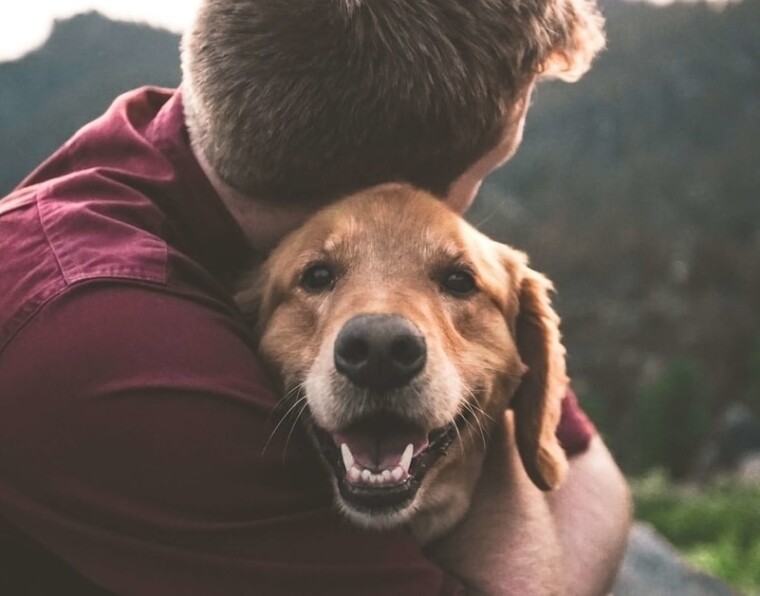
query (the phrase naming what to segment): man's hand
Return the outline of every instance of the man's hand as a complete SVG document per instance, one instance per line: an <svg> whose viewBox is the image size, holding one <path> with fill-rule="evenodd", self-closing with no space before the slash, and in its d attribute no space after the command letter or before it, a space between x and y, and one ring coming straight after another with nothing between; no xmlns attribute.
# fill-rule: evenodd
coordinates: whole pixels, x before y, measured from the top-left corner
<svg viewBox="0 0 760 596"><path fill-rule="evenodd" d="M571 459L568 479L556 493L546 494L537 489L528 478L521 464L514 441L512 414L507 412L504 419L504 425L491 446L468 516L447 535L426 548L428 556L465 584L469 594L503 595L602 594L609 590L625 546L630 519L630 500L626 483L600 438L595 436L586 452Z"/></svg>

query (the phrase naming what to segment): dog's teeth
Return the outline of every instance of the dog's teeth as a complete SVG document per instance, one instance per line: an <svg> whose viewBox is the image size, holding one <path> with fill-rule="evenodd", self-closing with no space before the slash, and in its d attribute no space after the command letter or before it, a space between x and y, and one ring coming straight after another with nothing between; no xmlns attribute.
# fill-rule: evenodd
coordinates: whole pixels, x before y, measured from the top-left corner
<svg viewBox="0 0 760 596"><path fill-rule="evenodd" d="M386 469L380 472L375 473L369 469L364 469L354 462L347 470L347 478L349 482L354 484L377 485L389 485L400 482L408 473L403 466L411 465L405 462L411 461L413 445L410 445L405 451L402 457L401 463L393 469ZM342 446L342 450L345 459L345 451ZM348 450L349 455L351 450Z"/></svg>
<svg viewBox="0 0 760 596"><path fill-rule="evenodd" d="M348 481L354 484L377 485L391 485L395 483L399 483L407 474L401 465L397 465L393 470L386 469L381 472L375 473L368 469L362 469L355 463L348 469L347 474Z"/></svg>
<svg viewBox="0 0 760 596"><path fill-rule="evenodd" d="M399 465L405 473L408 473L411 463L413 457L414 447L410 442L406 448L400 460Z"/></svg>
<svg viewBox="0 0 760 596"><path fill-rule="evenodd" d="M341 452L346 471L353 469L352 468L354 465L354 458L350 450L350 449L346 443L341 443Z"/></svg>

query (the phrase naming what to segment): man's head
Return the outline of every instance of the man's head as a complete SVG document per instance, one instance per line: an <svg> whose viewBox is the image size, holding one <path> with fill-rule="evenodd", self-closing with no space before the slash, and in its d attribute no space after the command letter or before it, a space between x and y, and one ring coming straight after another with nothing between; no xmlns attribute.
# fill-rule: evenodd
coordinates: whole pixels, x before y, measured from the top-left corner
<svg viewBox="0 0 760 596"><path fill-rule="evenodd" d="M603 42L600 18L591 0L204 0L194 25L183 40L183 89L192 144L223 182L243 195L278 203L322 203L370 186L387 182L407 182L442 198L453 192L464 203L470 186L510 156L518 144L532 83L541 75L574 79L584 72Z"/></svg>

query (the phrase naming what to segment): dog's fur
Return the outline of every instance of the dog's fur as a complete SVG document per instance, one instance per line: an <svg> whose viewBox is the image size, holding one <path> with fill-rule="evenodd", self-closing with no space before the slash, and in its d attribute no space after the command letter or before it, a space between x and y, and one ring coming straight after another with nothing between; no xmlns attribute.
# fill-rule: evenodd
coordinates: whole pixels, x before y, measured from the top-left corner
<svg viewBox="0 0 760 596"><path fill-rule="evenodd" d="M386 527L407 522L420 542L427 542L453 526L465 514L483 463L489 432L508 406L514 410L516 441L527 474L543 491L558 487L568 464L555 436L563 390L566 384L564 353L558 330L558 319L549 302L550 281L528 267L525 254L485 237L432 196L407 186L395 185L356 194L321 211L281 243L257 273L246 281L237 297L242 308L257 321L261 355L283 384L283 391L306 396L310 428L335 433L365 417L391 412L429 432L468 415L448 453L436 461L422 481L411 502L399 509L371 512L356 509L336 490L339 507L354 521L368 527ZM409 384L381 396L358 389L337 372L333 359L334 342L343 325L354 316L369 313L398 314L421 330L428 348L425 369ZM335 282L323 292L313 293L302 288L302 272L314 262L327 263L335 272ZM451 270L469 270L478 287L468 296L447 294L440 280Z"/></svg>

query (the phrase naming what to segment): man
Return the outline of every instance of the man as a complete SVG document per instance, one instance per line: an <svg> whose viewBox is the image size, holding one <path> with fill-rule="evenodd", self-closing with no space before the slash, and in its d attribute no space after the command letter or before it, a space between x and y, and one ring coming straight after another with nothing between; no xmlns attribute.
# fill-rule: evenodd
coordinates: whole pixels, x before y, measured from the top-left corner
<svg viewBox="0 0 760 596"><path fill-rule="evenodd" d="M126 594L436 594L440 593L595 594L608 589L625 542L629 513L628 491L610 455L569 396L559 434L570 457L567 485L548 498L531 486L518 468L507 432L494 446L469 517L447 537L422 552L405 531L374 533L353 528L332 509L330 485L313 449L296 427L289 440L279 434L263 449L281 412L255 357L252 337L230 297L233 279L322 204L370 185L403 181L425 188L462 213L470 205L484 176L509 158L517 147L534 82L540 75L579 76L601 45L600 19L584 0L537 1L528 5L510 0L289 0L206 0L184 42L182 91L140 90L119 98L104 116L81 131L0 203L0 512L12 545L22 543L46 566L28 580L42 586L46 569L56 569L56 581Z"/></svg>

